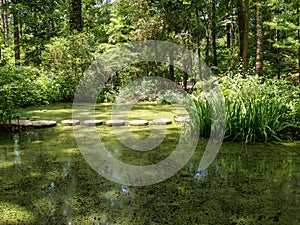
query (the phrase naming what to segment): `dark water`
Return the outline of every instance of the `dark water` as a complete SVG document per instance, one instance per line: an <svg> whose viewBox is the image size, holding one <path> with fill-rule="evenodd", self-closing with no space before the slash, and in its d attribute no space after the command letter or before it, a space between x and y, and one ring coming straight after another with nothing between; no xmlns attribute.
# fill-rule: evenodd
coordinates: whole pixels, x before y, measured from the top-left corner
<svg viewBox="0 0 300 225"><path fill-rule="evenodd" d="M27 131L17 134L10 135L0 140L0 224L89 224L150 225L221 224L300 224L300 143L288 144L264 144L246 145L235 143L224 143L220 153L208 170L200 173L196 171L207 140L200 140L194 156L186 166L174 176L163 182L154 185L143 187L131 187L113 183L103 178L90 168L81 155L76 145L71 128L56 127L48 129ZM123 150L116 144L114 139L110 140L106 137L108 146L112 146L115 155L121 154ZM139 163L155 160L162 154L154 151ZM163 144L171 148L176 142L176 131L174 131L169 140ZM127 160L133 162L142 158L127 153ZM108 128L101 128L103 132L109 132Z"/></svg>

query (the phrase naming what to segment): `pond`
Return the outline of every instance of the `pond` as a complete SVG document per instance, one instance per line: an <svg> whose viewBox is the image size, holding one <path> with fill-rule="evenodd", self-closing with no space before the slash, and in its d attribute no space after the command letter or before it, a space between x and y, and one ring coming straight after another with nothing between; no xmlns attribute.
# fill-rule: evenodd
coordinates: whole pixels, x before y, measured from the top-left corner
<svg viewBox="0 0 300 225"><path fill-rule="evenodd" d="M0 146L0 224L21 224L25 225L38 224L89 224L148 225L223 224L300 224L300 143L264 143L249 145L238 143L224 143L217 157L207 170L200 173L196 171L207 143L207 139L200 139L196 150L190 161L177 174L162 182L147 186L128 186L114 183L97 174L86 162L77 147L72 128L59 126L42 129L32 129L1 137ZM139 153L124 147L112 136L112 128L102 125L97 128L99 135L113 156L128 163L136 165L152 164L161 160L169 155L177 144L180 131L180 125L174 123L168 127L166 137L159 148L152 151ZM70 118L70 105L57 104L41 110L28 109L32 116L45 119L56 119L60 120ZM172 116L172 112L168 105L157 111L155 115ZM142 136L147 136L148 128L138 127L133 131ZM100 110L104 110L102 114L105 120L109 117L104 112L108 106L103 105ZM153 106L142 105L143 110Z"/></svg>

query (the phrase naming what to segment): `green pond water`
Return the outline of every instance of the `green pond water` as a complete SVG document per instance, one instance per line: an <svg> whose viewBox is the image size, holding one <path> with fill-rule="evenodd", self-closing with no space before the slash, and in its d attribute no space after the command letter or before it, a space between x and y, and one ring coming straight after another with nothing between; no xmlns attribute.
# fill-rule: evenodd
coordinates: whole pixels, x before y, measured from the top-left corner
<svg viewBox="0 0 300 225"><path fill-rule="evenodd" d="M200 139L192 159L175 175L164 181L150 186L138 187L117 184L107 180L95 172L86 162L77 147L74 136L72 127L65 127L58 125L57 127L41 129L32 129L4 136L0 140L0 224L21 224L25 225L38 224L95 224L150 225L225 224L300 224L300 143L264 143L249 145L238 143L224 143L217 157L207 170L200 173L197 169L203 152L207 143L207 139ZM114 136L111 127L99 126L97 130L101 139L113 156L125 162L135 165L154 164L167 157L177 145L181 129L179 124L174 123L168 126L166 138L158 148L147 152L137 152L122 146ZM71 118L71 104L56 104L42 108L26 108L26 113L33 118L62 120ZM149 119L154 116L173 118L172 106L158 106L144 104L136 107L132 115L132 119L142 115L144 119ZM95 112L100 112L97 118L108 119L110 105L99 105ZM139 127L132 130L139 138L145 138L149 133L149 127Z"/></svg>

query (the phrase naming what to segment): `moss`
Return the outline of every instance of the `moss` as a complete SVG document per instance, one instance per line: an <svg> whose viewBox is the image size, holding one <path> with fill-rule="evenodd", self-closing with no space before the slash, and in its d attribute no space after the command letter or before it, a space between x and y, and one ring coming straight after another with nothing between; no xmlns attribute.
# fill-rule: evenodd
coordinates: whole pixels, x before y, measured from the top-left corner
<svg viewBox="0 0 300 225"><path fill-rule="evenodd" d="M33 224L35 223L35 219L34 214L30 211L26 210L26 208L22 207L19 205L7 202L2 202L1 200L0 205L0 224L12 225L23 224Z"/></svg>

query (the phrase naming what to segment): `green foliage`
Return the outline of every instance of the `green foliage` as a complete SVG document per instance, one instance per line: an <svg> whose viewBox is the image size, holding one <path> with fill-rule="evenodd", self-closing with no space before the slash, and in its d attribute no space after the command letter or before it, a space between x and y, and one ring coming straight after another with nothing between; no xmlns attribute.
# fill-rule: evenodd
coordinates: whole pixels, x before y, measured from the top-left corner
<svg viewBox="0 0 300 225"><path fill-rule="evenodd" d="M300 112L300 92L299 88L288 82L284 81L279 81L269 80L262 84L258 77L249 77L245 79L241 77L237 77L231 78L227 77L223 77L220 82L221 87L224 95L227 114L226 123L226 140L241 141L248 143L254 142L285 139L300 138ZM196 103L200 120L200 135L207 137L209 136L211 126L209 105L207 101L203 96L203 92L196 96L195 104Z"/></svg>
<svg viewBox="0 0 300 225"><path fill-rule="evenodd" d="M83 34L79 34L60 38L53 38L50 43L45 46L45 50L42 54L42 66L44 69L55 83L59 83L60 87L60 97L62 100L71 99L73 98L75 90L84 72L88 67L93 60L92 51L93 41L93 37L90 36L88 37Z"/></svg>
<svg viewBox="0 0 300 225"><path fill-rule="evenodd" d="M42 103L46 100L44 93L47 90L39 78L39 71L36 69L28 67L21 67L17 68L11 67L0 67L0 72L1 76L0 83L0 126L9 123L12 119L18 115L17 110L18 109L23 106L32 105Z"/></svg>

